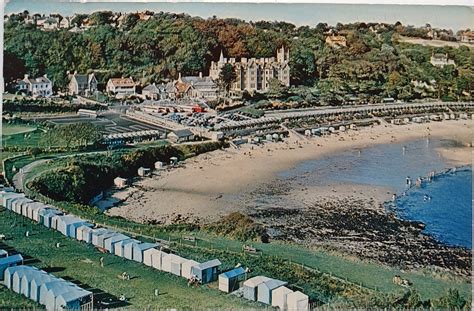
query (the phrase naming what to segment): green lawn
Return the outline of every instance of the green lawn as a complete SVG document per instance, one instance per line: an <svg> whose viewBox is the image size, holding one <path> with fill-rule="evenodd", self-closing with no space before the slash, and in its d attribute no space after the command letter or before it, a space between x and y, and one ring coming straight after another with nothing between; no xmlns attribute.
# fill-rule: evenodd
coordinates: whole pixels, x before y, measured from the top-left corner
<svg viewBox="0 0 474 311"><path fill-rule="evenodd" d="M27 132L19 133L8 135L2 135L2 143L3 147L15 147L22 148L35 147L39 147L42 131L37 129L33 129Z"/></svg>
<svg viewBox="0 0 474 311"><path fill-rule="evenodd" d="M215 289L216 284L189 288L186 279L150 268L142 264L131 261L109 254L103 254L90 245L63 236L59 233L37 224L24 217L5 210L0 209L0 232L7 234L6 244L24 255L32 257L28 262L40 268L46 269L55 275L68 279L79 284L84 288L95 291L95 302L105 296L117 297L123 294L128 298L129 308L137 309L152 308L213 308L239 308L262 307L258 304L247 302L246 300L224 294ZM123 281L118 277L125 271L131 276L131 280ZM105 257L105 267L100 268L100 257ZM159 298L154 295L154 289L159 289L160 293ZM0 291L0 298L9 299L9 294L2 295ZM25 306L25 302L20 302L14 307ZM26 231L30 231L30 237L25 236ZM55 244L60 242L60 247L56 249Z"/></svg>
<svg viewBox="0 0 474 311"><path fill-rule="evenodd" d="M35 126L16 124L2 124L2 135L5 136L23 133L34 131L38 128Z"/></svg>

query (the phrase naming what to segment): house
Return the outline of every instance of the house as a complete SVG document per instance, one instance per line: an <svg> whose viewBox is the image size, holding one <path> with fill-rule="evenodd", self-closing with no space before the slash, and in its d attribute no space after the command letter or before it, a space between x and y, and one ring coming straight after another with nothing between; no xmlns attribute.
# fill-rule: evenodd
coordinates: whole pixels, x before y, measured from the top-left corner
<svg viewBox="0 0 474 311"><path fill-rule="evenodd" d="M194 134L188 129L181 129L179 130L175 130L167 134L167 138L172 142L175 143L179 143L186 142L194 140Z"/></svg>
<svg viewBox="0 0 474 311"><path fill-rule="evenodd" d="M299 291L298 291L287 294L287 310L291 311L295 310L300 311L308 311L309 309L309 300L308 296Z"/></svg>
<svg viewBox="0 0 474 311"><path fill-rule="evenodd" d="M132 244L133 260L138 262L142 263L144 259L144 251L148 249L154 248L158 246L156 243L141 243L139 244Z"/></svg>
<svg viewBox="0 0 474 311"><path fill-rule="evenodd" d="M454 61L454 60L448 58L448 54L437 53L432 55L430 59L430 63L434 66L439 67L443 67L447 65L451 65L455 66L456 65Z"/></svg>
<svg viewBox="0 0 474 311"><path fill-rule="evenodd" d="M63 17L59 23L59 28L65 29L69 29L71 26L71 22L70 24L71 18L69 17Z"/></svg>
<svg viewBox="0 0 474 311"><path fill-rule="evenodd" d="M218 259L214 259L209 261L208 261L192 267L192 269L191 273L197 277L200 280L201 284L204 284L212 282L216 280L217 280L218 272L218 268L221 264L221 263Z"/></svg>
<svg viewBox="0 0 474 311"><path fill-rule="evenodd" d="M136 88L135 83L131 77L129 78L113 78L108 80L106 87L106 91L109 93L114 95L119 98L131 95L135 95L136 91Z"/></svg>
<svg viewBox="0 0 474 311"><path fill-rule="evenodd" d="M161 99L160 93L161 94L163 93L163 91L160 91L159 87L154 83L149 85L148 85L142 89L142 95L147 99L156 100Z"/></svg>
<svg viewBox="0 0 474 311"><path fill-rule="evenodd" d="M192 267L193 267L200 264L196 261L192 260L187 260L181 264L181 276L189 280L190 279L191 279L193 275L192 272Z"/></svg>
<svg viewBox="0 0 474 311"><path fill-rule="evenodd" d="M474 43L474 31L464 31L463 33L462 31L459 37L459 41L466 43Z"/></svg>
<svg viewBox="0 0 474 311"><path fill-rule="evenodd" d="M88 96L94 94L98 91L97 88L98 83L96 78L93 73L89 74L79 74L75 71L72 75L68 73L69 80L68 89L70 95L75 95Z"/></svg>
<svg viewBox="0 0 474 311"><path fill-rule="evenodd" d="M326 44L332 47L346 47L347 45L347 41L346 37L339 35L329 35L331 36L327 36L325 40Z"/></svg>
<svg viewBox="0 0 474 311"><path fill-rule="evenodd" d="M218 81L222 68L227 65L231 65L234 69L237 77L230 87L232 92L239 93L245 90L250 92L257 91L262 91L264 92L268 90L272 79L278 79L283 86L290 86L290 81L289 50L282 46L276 53L276 57L266 58L241 58L239 62L234 58L224 58L222 50L218 62L212 61L209 73L209 77L214 81Z"/></svg>
<svg viewBox="0 0 474 311"><path fill-rule="evenodd" d="M123 188L127 186L128 182L128 180L124 178L118 177L117 176L114 180L114 183L115 187L119 188Z"/></svg>
<svg viewBox="0 0 474 311"><path fill-rule="evenodd" d="M25 75L23 81L27 84L27 88L26 90L27 94L32 96L35 97L48 97L52 96L53 92L52 90L53 84L51 80L47 78L47 74L41 77L30 79L28 75Z"/></svg>
<svg viewBox="0 0 474 311"><path fill-rule="evenodd" d="M230 293L238 289L239 287L239 281L245 276L246 272L244 268L240 267L228 271L220 274L218 278L219 288L219 290L224 291L222 292Z"/></svg>
<svg viewBox="0 0 474 311"><path fill-rule="evenodd" d="M0 258L0 279L2 280L4 279L4 275L6 275L5 270L10 267L21 265L23 264L23 258L21 254L16 254L6 257Z"/></svg>
<svg viewBox="0 0 474 311"><path fill-rule="evenodd" d="M271 280L272 279L264 276L257 276L246 280L243 284L243 297L248 300L255 301L257 300L258 296L258 285L260 284Z"/></svg>
<svg viewBox="0 0 474 311"><path fill-rule="evenodd" d="M200 98L209 100L213 100L217 99L219 91L218 85L209 77L203 77L201 71L198 76L189 76L181 77L180 73L178 80L174 83L178 92L177 96L181 98Z"/></svg>
<svg viewBox="0 0 474 311"><path fill-rule="evenodd" d="M287 285L289 283L279 280L273 279L259 284L258 286L257 293L257 301L270 305L271 305L272 301L272 291L276 289L281 286Z"/></svg>

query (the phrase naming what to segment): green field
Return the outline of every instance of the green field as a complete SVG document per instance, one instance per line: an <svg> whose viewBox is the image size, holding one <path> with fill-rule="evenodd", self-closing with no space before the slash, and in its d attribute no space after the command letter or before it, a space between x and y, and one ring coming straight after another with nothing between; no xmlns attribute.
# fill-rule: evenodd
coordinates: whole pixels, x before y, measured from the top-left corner
<svg viewBox="0 0 474 311"><path fill-rule="evenodd" d="M227 295L214 288L216 284L189 288L186 279L153 269L139 263L131 261L109 254L103 254L92 246L63 236L59 233L37 224L24 217L5 210L0 209L0 232L7 234L6 244L24 255L31 258L27 262L78 284L82 287L95 293L94 301L98 301L106 297L116 298L123 294L127 299L127 306L134 309L155 308L206 308L257 308L263 306L236 297ZM119 276L126 271L132 278L128 281L121 280ZM0 291L0 302L2 298L9 300L13 295ZM100 268L100 257L104 257L105 266ZM157 298L154 294L155 289L159 290L160 294ZM29 237L24 236L26 231L30 232ZM55 244L60 242L60 247L56 249ZM22 305L26 306L25 302L21 302L17 307Z"/></svg>
<svg viewBox="0 0 474 311"><path fill-rule="evenodd" d="M6 136L11 135L24 133L33 131L37 129L37 127L28 125L23 125L11 124L13 125L7 124L3 124L2 127L2 136Z"/></svg>

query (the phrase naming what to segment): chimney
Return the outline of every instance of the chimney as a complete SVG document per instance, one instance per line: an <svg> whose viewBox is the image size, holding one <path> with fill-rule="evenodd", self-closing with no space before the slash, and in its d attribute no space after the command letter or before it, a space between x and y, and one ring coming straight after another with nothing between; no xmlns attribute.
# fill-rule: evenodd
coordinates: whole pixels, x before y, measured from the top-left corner
<svg viewBox="0 0 474 311"><path fill-rule="evenodd" d="M74 73L74 75L77 75L77 70L75 70Z"/></svg>
<svg viewBox="0 0 474 311"><path fill-rule="evenodd" d="M25 73L24 78L26 81L29 77L29 75L27 74L26 75Z"/></svg>
<svg viewBox="0 0 474 311"><path fill-rule="evenodd" d="M199 78L202 78L202 72L199 72Z"/></svg>
<svg viewBox="0 0 474 311"><path fill-rule="evenodd" d="M178 75L178 80L181 81L181 72L179 72Z"/></svg>
<svg viewBox="0 0 474 311"><path fill-rule="evenodd" d="M45 75L44 73L44 77L47 78L48 78L46 73Z"/></svg>

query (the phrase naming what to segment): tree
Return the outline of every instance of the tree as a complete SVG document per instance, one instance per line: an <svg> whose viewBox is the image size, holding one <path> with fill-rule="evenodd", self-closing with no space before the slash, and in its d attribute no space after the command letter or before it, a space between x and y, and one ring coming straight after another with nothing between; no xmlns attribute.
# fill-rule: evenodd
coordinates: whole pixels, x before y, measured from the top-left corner
<svg viewBox="0 0 474 311"><path fill-rule="evenodd" d="M231 64L227 64L222 67L222 68L219 74L219 84L221 84L226 93L228 93L233 82L236 80L237 76L235 72L234 68Z"/></svg>

